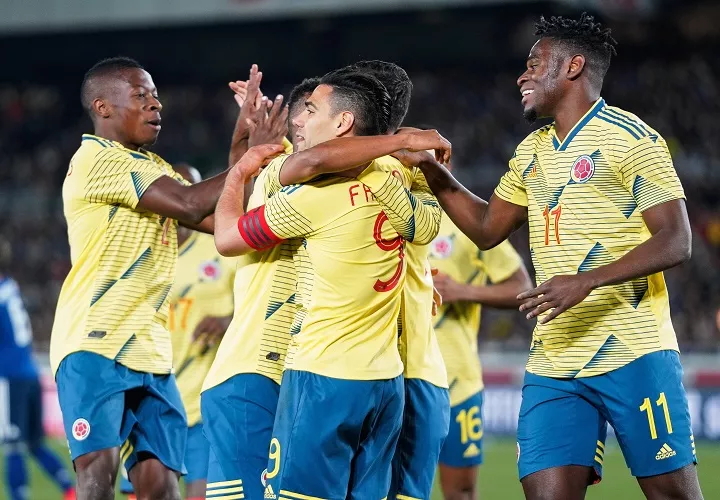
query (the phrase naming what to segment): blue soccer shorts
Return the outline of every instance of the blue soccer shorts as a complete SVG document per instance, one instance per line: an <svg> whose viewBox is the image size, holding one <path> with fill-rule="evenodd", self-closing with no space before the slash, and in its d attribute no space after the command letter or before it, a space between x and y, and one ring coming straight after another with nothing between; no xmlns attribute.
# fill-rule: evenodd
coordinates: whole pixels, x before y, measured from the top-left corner
<svg viewBox="0 0 720 500"><path fill-rule="evenodd" d="M206 498L227 498L242 495L247 499L263 498L264 490L264 476L268 461L268 453L280 388L275 381L262 375L251 373L245 373L234 376L222 383L203 392L201 396L201 408L204 424L204 432L210 445Z"/></svg>
<svg viewBox="0 0 720 500"><path fill-rule="evenodd" d="M607 423L613 426L627 464L634 476L645 477L664 474L697 462L686 393L682 383L682 369L677 351L666 350L647 354L620 368L599 376L570 379L555 379L526 372L518 430L518 465L520 478L547 468L574 465L594 467L598 481L602 473Z"/></svg>
<svg viewBox="0 0 720 500"><path fill-rule="evenodd" d="M463 468L479 466L483 461L483 436L484 432L483 421L483 392L479 391L467 399L452 407L450 417L450 430L440 455L440 463L445 466L457 468Z"/></svg>
<svg viewBox="0 0 720 500"><path fill-rule="evenodd" d="M434 478L441 450L448 434L450 422L450 407L448 389L438 387L424 380L416 379L405 379L405 404L401 432L392 462L392 477L389 499L430 499Z"/></svg>
<svg viewBox="0 0 720 500"><path fill-rule="evenodd" d="M401 376L388 380L369 381L337 379L303 371L286 370L282 381L272 440L270 446L265 499L345 499L380 500L386 497L390 488L392 460L401 429L404 400L403 380Z"/></svg>
<svg viewBox="0 0 720 500"><path fill-rule="evenodd" d="M187 435L187 423L184 409L174 375L159 375L135 371L96 353L82 351L70 354L60 364L56 376L60 406L72 460L91 452L120 446L120 457L127 471L138 462L138 456L148 454L154 456L168 468L182 474L186 472L183 462Z"/></svg>

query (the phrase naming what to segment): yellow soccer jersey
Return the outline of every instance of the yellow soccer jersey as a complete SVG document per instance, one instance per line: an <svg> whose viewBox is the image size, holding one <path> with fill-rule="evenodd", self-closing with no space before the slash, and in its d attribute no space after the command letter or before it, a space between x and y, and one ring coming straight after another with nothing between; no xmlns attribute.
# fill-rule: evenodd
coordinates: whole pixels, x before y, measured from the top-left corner
<svg viewBox="0 0 720 500"><path fill-rule="evenodd" d="M451 389L450 394L451 405L455 406L483 389L483 384L478 352L478 331L480 326L481 304L466 302L456 302L442 305L436 317L435 329L446 366ZM430 263L432 267L447 275L457 282L480 286L486 285L488 281L499 283L506 280L521 268L522 259L507 240L489 251L480 251L453 223L449 218L445 218L442 223L439 235L431 244Z"/></svg>
<svg viewBox="0 0 720 500"><path fill-rule="evenodd" d="M412 236L415 243L406 244L407 276L403 290L400 323L399 350L404 366L403 377L421 379L443 388L448 388L447 373L432 323L433 284L428 257L430 249L427 244L439 231L442 211L436 199L429 188L423 174L418 170L413 170L410 189L404 188L405 194L410 200L414 197L413 204L421 204L427 209L423 212L416 211L411 213L412 205L398 212L396 200L404 193L387 185L386 180L381 177L369 177L370 168L357 178L364 182L370 188L385 212L390 215L397 214L389 220L404 233L412 226ZM384 171L398 172L394 178L406 180L398 171L403 168L397 165L391 157L384 157L375 161ZM415 231L414 222L425 218L426 223L418 225L423 229L420 235Z"/></svg>
<svg viewBox="0 0 720 500"><path fill-rule="evenodd" d="M495 192L502 199L528 208L531 253L539 284L554 276L588 271L616 260L649 238L650 234L642 218L642 211L665 202L685 197L665 142L657 133L633 114L607 105L600 98L561 143L556 136L553 124L531 134L519 145ZM533 373L555 377L581 377L597 375L619 368L645 354L664 349L679 349L671 322L667 289L661 272L620 285L603 287L593 291L587 299L547 324L535 328L527 370Z"/></svg>
<svg viewBox="0 0 720 500"><path fill-rule="evenodd" d="M254 248L263 248L292 237L301 241L294 255L298 278L298 301L300 305L292 330L291 353L286 361L286 368L311 372L335 378L362 380L388 379L400 375L403 369L397 346L397 323L405 271L405 256L403 240L394 229L368 187L354 179L327 176L307 184L284 187L263 206L249 212L239 224L242 237ZM391 181L402 195L398 197L393 214L406 213L402 207L414 205L407 216L424 224L431 218L412 216L418 204L405 194L402 180L397 180L385 170L383 179ZM382 163L376 160L368 169L383 172ZM422 235L427 230L424 225L412 231ZM283 162L282 157L267 168L272 169ZM399 169L396 175L400 178L410 175Z"/></svg>
<svg viewBox="0 0 720 500"><path fill-rule="evenodd" d="M90 351L114 360L134 370L152 373L170 373L172 366L171 340L166 327L168 308L167 297L174 279L177 254L177 222L158 215L135 210L145 190L156 180L165 175L181 179L164 160L150 152L128 150L118 143L90 135L84 135L80 147L73 157L63 187L64 214L67 221L72 266L60 293L51 340L51 365L54 373L64 357L76 351Z"/></svg>
<svg viewBox="0 0 720 500"><path fill-rule="evenodd" d="M220 345L214 361L203 385L203 391L216 386L240 373L255 373L268 377L280 385L290 338L290 329L297 310L296 299L297 277L293 260L293 251L300 242L291 240L264 251L252 253L238 257L234 284L235 312L233 319ZM281 188L277 179L280 163L276 169L265 168L256 181L253 192L248 203L248 210L263 205L270 195Z"/></svg>
<svg viewBox="0 0 720 500"><path fill-rule="evenodd" d="M235 260L221 257L216 251L213 236L194 232L178 249L178 267L176 279L170 293L168 328L171 334L173 351L173 362L177 383L188 418L188 426L193 426L201 421L200 406L200 393L203 382L215 357L218 347L209 349L202 347L200 342L193 343L192 336L198 324L207 316L225 317L233 314L233 286L235 270Z"/></svg>

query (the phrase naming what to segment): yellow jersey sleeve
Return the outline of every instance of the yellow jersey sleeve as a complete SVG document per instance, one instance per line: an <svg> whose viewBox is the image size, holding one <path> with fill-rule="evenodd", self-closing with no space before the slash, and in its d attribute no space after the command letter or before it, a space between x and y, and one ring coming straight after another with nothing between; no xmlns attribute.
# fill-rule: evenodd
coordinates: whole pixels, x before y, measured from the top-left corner
<svg viewBox="0 0 720 500"><path fill-rule="evenodd" d="M619 173L624 186L628 189L637 203L638 209L642 212L652 207L672 200L685 198L684 191L673 165L671 156L664 140L658 136L648 136L635 143L619 166Z"/></svg>
<svg viewBox="0 0 720 500"><path fill-rule="evenodd" d="M522 206L528 206L528 200L527 191L521 173L518 169L515 154L509 162L509 170L504 174L495 190L495 194L500 198L511 203Z"/></svg>
<svg viewBox="0 0 720 500"><path fill-rule="evenodd" d="M275 158L264 168L262 173L258 178L258 182L262 177L262 184L265 196L269 198L278 192L284 187L280 182L280 172L285 161L289 158L290 154L284 154L286 155L281 155Z"/></svg>
<svg viewBox="0 0 720 500"><path fill-rule="evenodd" d="M414 176L393 157L382 157L372 162L370 166L358 176L358 180L370 189L396 231L406 240L413 243L423 245L433 240L439 231L441 216L441 209L436 199L432 194L422 173Z"/></svg>
<svg viewBox="0 0 720 500"><path fill-rule="evenodd" d="M159 178L171 172L164 172L162 168L148 156L141 153L135 153L118 148L104 148L99 151L92 166L88 169L84 194L85 200L91 203L116 204L135 209L147 188Z"/></svg>
<svg viewBox="0 0 720 500"><path fill-rule="evenodd" d="M285 137L283 137L282 144L283 148L284 146L285 153L289 155L293 153L294 149L292 143Z"/></svg>
<svg viewBox="0 0 720 500"><path fill-rule="evenodd" d="M276 195L268 200L264 208L264 215L269 228L275 236L283 240L308 236L323 225L329 211L318 201L317 197L304 196L308 189L303 185L294 185L285 187Z"/></svg>

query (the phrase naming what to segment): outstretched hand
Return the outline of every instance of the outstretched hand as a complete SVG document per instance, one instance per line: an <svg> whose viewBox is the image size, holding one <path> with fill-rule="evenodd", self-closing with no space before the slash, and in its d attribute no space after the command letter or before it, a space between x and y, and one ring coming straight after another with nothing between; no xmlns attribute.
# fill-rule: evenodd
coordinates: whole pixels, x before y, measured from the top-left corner
<svg viewBox="0 0 720 500"><path fill-rule="evenodd" d="M249 139L248 143L250 147L261 144L281 144L283 138L288 134L288 107L283 105L283 95L278 95L274 102L270 102L267 97L263 97L252 118L247 118L247 125L249 129Z"/></svg>
<svg viewBox="0 0 720 500"><path fill-rule="evenodd" d="M234 95L234 99L240 108L236 124L236 130L234 134L237 138L242 138L247 139L249 135L249 129L247 124L247 120L252 118L253 116L261 106L263 96L260 90L260 84L262 80L262 73L254 63L251 67L248 80L246 81L239 80L228 84Z"/></svg>
<svg viewBox="0 0 720 500"><path fill-rule="evenodd" d="M547 315L537 321L541 324L546 324L561 314L583 301L593 290L593 285L585 272L574 275L561 275L555 276L533 289L519 294L516 299L523 301L518 310L523 311L528 311L526 318L531 319L551 310Z"/></svg>

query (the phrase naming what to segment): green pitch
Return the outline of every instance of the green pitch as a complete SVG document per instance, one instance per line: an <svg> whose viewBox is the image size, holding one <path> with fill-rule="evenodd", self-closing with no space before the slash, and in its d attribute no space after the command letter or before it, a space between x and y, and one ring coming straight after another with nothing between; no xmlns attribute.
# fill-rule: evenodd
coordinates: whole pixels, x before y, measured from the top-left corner
<svg viewBox="0 0 720 500"><path fill-rule="evenodd" d="M523 500L522 491L516 475L515 442L507 439L486 440L485 447L485 462L480 471L480 487L483 500ZM609 442L605 456L604 479L600 484L589 489L588 500L599 500L603 499L628 500L643 498L639 487L626 468L619 450L614 442ZM698 443L698 449L700 482L706 499L720 499L720 476L717 472L720 468L720 444ZM59 492L33 463L30 468L31 490L30 499L35 500L59 500L61 496ZM4 467L4 463L0 463L0 500L7 500L7 493L4 488L6 483ZM53 448L64 457L69 458L63 442L58 440L52 442ZM441 496L436 489L432 500L441 500Z"/></svg>

